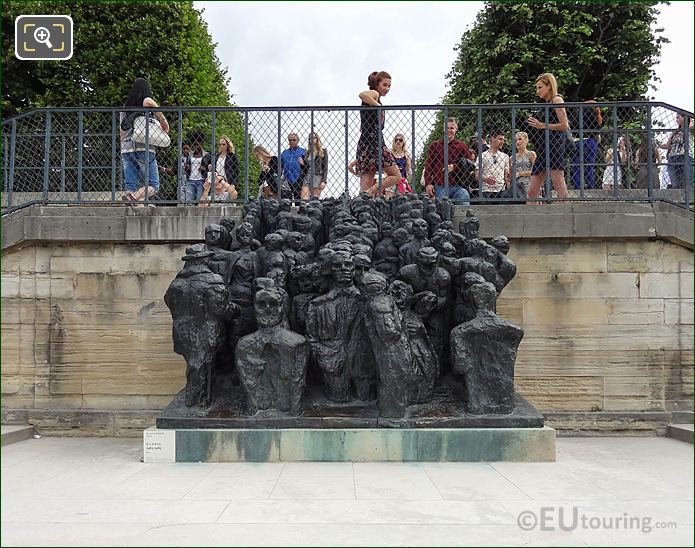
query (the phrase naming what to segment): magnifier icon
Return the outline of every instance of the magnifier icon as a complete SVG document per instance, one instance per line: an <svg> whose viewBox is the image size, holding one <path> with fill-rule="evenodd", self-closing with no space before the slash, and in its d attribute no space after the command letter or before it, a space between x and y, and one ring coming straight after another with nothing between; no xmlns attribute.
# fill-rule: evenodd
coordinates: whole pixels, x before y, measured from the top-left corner
<svg viewBox="0 0 695 548"><path fill-rule="evenodd" d="M39 27L35 29L33 34L34 38L38 43L45 44L49 49L53 49L52 43L50 41L50 32L44 27Z"/></svg>

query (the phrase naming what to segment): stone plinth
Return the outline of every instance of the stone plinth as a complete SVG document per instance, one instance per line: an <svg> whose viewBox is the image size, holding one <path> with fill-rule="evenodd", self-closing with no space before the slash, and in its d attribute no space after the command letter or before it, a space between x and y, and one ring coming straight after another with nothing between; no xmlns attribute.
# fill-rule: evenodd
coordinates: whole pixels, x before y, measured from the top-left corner
<svg viewBox="0 0 695 548"><path fill-rule="evenodd" d="M514 411L509 414L497 414L477 415L466 413L459 381L451 377L443 377L436 386L433 402L408 406L404 418L388 418L380 417L374 400L366 402L355 400L345 403L337 403L326 400L320 387L310 386L304 405L304 413L296 418L287 413L271 410L261 411L251 416L245 404L245 398L239 386L234 386L229 377L221 377L213 392L213 405L209 408L187 407L184 402L184 392L180 392L157 419L156 426L161 429L217 429L221 428L238 429L374 429L378 428L395 429L424 428L539 428L544 426L544 419L542 414L517 393L514 397Z"/></svg>
<svg viewBox="0 0 695 548"><path fill-rule="evenodd" d="M512 462L551 462L555 460L555 430L548 427L536 428L451 428L395 429L373 428L355 429L339 428L318 430L305 428L287 429L195 429L170 430L148 429L144 432L145 462L291 462L304 461L327 462L409 462L414 461L473 462L507 461Z"/></svg>

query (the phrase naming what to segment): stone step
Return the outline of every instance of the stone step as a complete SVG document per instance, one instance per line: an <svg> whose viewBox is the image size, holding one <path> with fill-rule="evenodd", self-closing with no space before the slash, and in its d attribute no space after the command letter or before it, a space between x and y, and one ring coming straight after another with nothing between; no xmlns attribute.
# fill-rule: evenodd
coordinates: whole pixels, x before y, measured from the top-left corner
<svg viewBox="0 0 695 548"><path fill-rule="evenodd" d="M694 424L670 424L667 429L667 436L676 439L693 444L694 428Z"/></svg>
<svg viewBox="0 0 695 548"><path fill-rule="evenodd" d="M694 411L673 411L671 419L674 424L692 424L695 422L694 417Z"/></svg>
<svg viewBox="0 0 695 548"><path fill-rule="evenodd" d="M29 425L1 425L1 445L4 446L31 438L34 434L34 427Z"/></svg>

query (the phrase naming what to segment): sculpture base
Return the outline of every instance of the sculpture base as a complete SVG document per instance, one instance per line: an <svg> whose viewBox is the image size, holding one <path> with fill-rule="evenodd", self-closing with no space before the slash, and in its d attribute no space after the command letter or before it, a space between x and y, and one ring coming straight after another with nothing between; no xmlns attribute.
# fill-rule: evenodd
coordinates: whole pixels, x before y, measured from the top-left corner
<svg viewBox="0 0 695 548"><path fill-rule="evenodd" d="M183 389L156 420L157 428L164 429L360 429L393 428L397 429L420 428L540 428L544 426L544 416L519 394L514 393L514 410L509 414L472 415L465 412L460 380L453 377L445 377L439 380L432 402L409 406L404 418L385 418L378 415L376 401L365 402L357 400L345 403L337 403L327 400L319 387L308 387L302 416L296 417L274 410L260 411L253 416L249 415L245 405L245 397L240 387L233 384L230 376L220 376L216 383L212 407L206 408L185 406Z"/></svg>
<svg viewBox="0 0 695 548"><path fill-rule="evenodd" d="M384 462L391 461L490 462L498 461L521 462L555 462L555 430L548 427L537 428L489 428L387 429L379 428L349 429L342 428L322 429L200 429L162 430L151 428L144 431L144 462L291 462L304 461L327 462Z"/></svg>

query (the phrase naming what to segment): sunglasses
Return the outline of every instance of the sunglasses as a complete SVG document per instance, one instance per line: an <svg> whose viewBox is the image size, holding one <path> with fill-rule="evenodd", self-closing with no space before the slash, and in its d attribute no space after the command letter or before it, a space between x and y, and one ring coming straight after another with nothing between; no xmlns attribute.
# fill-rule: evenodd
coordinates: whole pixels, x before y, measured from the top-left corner
<svg viewBox="0 0 695 548"><path fill-rule="evenodd" d="M404 139L399 138L397 138L393 140L395 141L393 142L404 142Z"/></svg>

